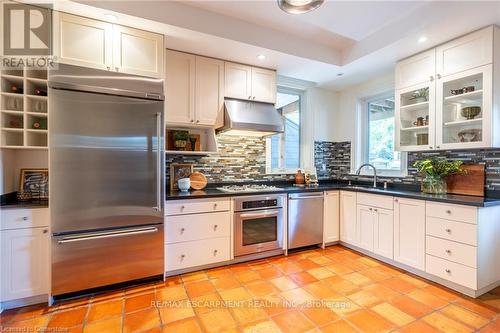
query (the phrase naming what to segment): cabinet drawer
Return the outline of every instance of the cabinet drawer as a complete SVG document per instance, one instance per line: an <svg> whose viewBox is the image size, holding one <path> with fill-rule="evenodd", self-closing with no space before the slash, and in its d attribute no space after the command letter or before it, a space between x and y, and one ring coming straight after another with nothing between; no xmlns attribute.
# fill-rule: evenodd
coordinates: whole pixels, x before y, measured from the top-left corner
<svg viewBox="0 0 500 333"><path fill-rule="evenodd" d="M477 208L446 204L431 202L426 202L426 214L427 216L463 222L477 224Z"/></svg>
<svg viewBox="0 0 500 333"><path fill-rule="evenodd" d="M167 201L166 206L166 216L199 213L204 213L222 211L230 211L230 200L228 199L219 200L209 199L190 199L192 200L172 201Z"/></svg>
<svg viewBox="0 0 500 333"><path fill-rule="evenodd" d="M426 225L427 235L433 236L446 239L471 245L477 246L477 226L471 224L460 222L453 221L431 217L427 217L426 221Z"/></svg>
<svg viewBox="0 0 500 333"><path fill-rule="evenodd" d="M426 272L444 279L458 284L472 289L477 289L477 273L476 269L459 264L440 258L435 257L430 255L426 255Z"/></svg>
<svg viewBox="0 0 500 333"><path fill-rule="evenodd" d="M49 208L41 208L25 209L10 208L6 209L1 209L0 212L0 230L19 229L37 227L47 227L50 225L49 214Z"/></svg>
<svg viewBox="0 0 500 333"><path fill-rule="evenodd" d="M357 204L374 207L377 207L386 209L393 210L393 197L389 196L376 195L358 192L357 195Z"/></svg>
<svg viewBox="0 0 500 333"><path fill-rule="evenodd" d="M165 229L165 239L167 244L188 241L220 237L230 237L230 223L231 219L230 212L215 212L212 213L170 216L166 218Z"/></svg>
<svg viewBox="0 0 500 333"><path fill-rule="evenodd" d="M166 271L171 271L204 265L219 262L230 260L230 237L224 237L222 238L217 238L194 241L172 244L167 244L165 247L165 267Z"/></svg>
<svg viewBox="0 0 500 333"><path fill-rule="evenodd" d="M429 236L426 236L426 253L432 255L436 257L442 258L453 262L465 265L470 267L477 268L477 248L473 246Z"/></svg>

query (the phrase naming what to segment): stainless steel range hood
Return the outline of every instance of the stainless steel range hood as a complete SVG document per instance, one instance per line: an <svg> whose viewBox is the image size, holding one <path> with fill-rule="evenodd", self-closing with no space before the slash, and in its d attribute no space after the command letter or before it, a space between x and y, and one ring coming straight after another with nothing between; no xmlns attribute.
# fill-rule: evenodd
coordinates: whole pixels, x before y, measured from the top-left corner
<svg viewBox="0 0 500 333"><path fill-rule="evenodd" d="M224 104L224 126L218 129L216 133L222 133L230 135L255 136L266 136L284 132L284 123L282 117L275 108L273 104L249 101L245 101L233 99L225 99Z"/></svg>

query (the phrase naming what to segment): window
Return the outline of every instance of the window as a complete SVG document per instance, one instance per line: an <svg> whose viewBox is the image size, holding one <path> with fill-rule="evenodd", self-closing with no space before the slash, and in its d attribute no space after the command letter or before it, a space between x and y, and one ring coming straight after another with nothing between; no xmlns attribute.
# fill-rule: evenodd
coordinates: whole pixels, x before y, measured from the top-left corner
<svg viewBox="0 0 500 333"><path fill-rule="evenodd" d="M375 166L380 174L390 176L402 176L406 171L406 157L399 152L395 151L395 141L394 137L395 133L394 94L392 92L365 101L366 107L363 109L367 112L366 131L366 136L363 163L369 163Z"/></svg>
<svg viewBox="0 0 500 333"><path fill-rule="evenodd" d="M267 173L295 173L301 166L300 146L301 132L301 118L302 92L290 89L278 88L276 108L283 118L285 130L284 133L273 135L267 138L267 155L266 168Z"/></svg>

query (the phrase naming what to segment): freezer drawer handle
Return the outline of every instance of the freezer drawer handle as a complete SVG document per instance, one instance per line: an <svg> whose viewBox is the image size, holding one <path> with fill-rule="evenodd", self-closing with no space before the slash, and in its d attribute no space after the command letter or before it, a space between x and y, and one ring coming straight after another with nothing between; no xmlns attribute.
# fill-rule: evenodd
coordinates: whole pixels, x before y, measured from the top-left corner
<svg viewBox="0 0 500 333"><path fill-rule="evenodd" d="M120 231L104 232L103 233L87 234L86 235L69 237L58 240L58 244L62 244L66 243L82 241L107 238L122 237L142 234L153 233L158 232L158 228L154 227L150 227L148 228L143 228L129 229Z"/></svg>

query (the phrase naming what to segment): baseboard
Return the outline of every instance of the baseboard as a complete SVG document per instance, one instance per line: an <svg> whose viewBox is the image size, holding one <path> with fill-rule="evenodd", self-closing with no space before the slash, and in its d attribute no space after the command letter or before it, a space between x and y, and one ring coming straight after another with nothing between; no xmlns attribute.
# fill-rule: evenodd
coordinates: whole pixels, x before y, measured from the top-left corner
<svg viewBox="0 0 500 333"><path fill-rule="evenodd" d="M0 313L4 310L6 310L25 306L43 303L47 303L48 305L48 295L38 295L36 296L19 299L9 301L5 301L1 302L0 308Z"/></svg>
<svg viewBox="0 0 500 333"><path fill-rule="evenodd" d="M416 275L454 290L458 292L471 297L476 298L500 285L500 280L494 283L478 290L471 289L441 278L430 274L426 272L406 265L384 257L358 247L357 246L340 241L339 244L346 247L393 266L404 270Z"/></svg>

